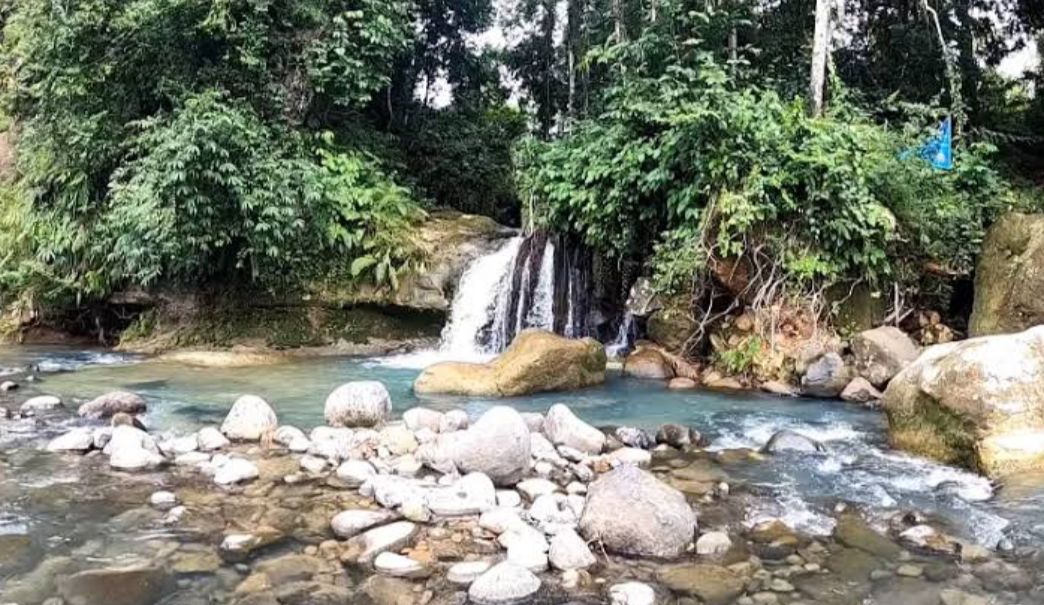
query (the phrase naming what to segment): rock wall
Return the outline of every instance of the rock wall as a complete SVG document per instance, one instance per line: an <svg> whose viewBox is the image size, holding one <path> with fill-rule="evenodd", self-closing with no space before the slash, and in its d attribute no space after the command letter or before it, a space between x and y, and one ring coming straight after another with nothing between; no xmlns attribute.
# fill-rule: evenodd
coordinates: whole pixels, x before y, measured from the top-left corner
<svg viewBox="0 0 1044 605"><path fill-rule="evenodd" d="M970 337L1017 332L1044 323L1044 215L1030 215L1014 213L1002 218L988 231L976 271L974 305L969 327Z"/></svg>

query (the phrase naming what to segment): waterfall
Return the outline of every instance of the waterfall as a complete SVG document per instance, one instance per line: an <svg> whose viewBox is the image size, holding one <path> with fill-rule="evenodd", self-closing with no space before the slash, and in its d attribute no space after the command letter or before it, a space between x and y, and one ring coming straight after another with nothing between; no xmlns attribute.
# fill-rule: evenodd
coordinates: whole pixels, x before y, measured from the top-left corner
<svg viewBox="0 0 1044 605"><path fill-rule="evenodd" d="M437 349L381 360L381 364L399 367L420 368L439 361L486 361L507 348L518 333L529 328L547 329L573 338L591 335L590 291L591 255L585 248L570 245L562 238L538 231L528 236L511 238L494 251L472 261L463 273L453 300L449 317Z"/></svg>
<svg viewBox="0 0 1044 605"><path fill-rule="evenodd" d="M617 359L624 357L630 350L635 338L636 326L634 317L630 312L626 312L619 328L617 334L612 342L606 344L606 351L608 358Z"/></svg>

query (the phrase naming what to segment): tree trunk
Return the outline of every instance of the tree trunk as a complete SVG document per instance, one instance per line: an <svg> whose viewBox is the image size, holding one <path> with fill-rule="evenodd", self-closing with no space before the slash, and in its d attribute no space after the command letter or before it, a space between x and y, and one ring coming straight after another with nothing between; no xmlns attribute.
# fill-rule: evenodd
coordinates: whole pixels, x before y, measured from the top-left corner
<svg viewBox="0 0 1044 605"><path fill-rule="evenodd" d="M623 43L626 39L626 32L624 18L623 0L613 0L612 5L612 10L615 28L614 33L616 43Z"/></svg>
<svg viewBox="0 0 1044 605"><path fill-rule="evenodd" d="M815 28L813 41L812 62L810 82L810 114L814 117L822 116L825 106L825 91L827 64L829 55L831 6L830 0L816 0Z"/></svg>

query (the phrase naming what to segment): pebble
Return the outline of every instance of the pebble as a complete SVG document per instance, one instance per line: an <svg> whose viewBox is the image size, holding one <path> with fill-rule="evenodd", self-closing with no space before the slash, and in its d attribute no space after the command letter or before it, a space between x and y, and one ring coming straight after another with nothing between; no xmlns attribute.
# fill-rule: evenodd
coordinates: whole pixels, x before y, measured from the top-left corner
<svg viewBox="0 0 1044 605"><path fill-rule="evenodd" d="M166 511L177 505L177 496L173 493L169 491L158 491L151 494L149 501L151 506L162 511Z"/></svg>
<svg viewBox="0 0 1044 605"><path fill-rule="evenodd" d="M696 543L696 551L699 556L716 556L724 554L731 548L732 544L731 540L727 534L723 532L709 532L700 536Z"/></svg>
<svg viewBox="0 0 1044 605"><path fill-rule="evenodd" d="M469 588L468 595L472 603L479 605L503 605L523 601L539 591L542 582L533 573L524 568L508 562L503 562L491 568L475 580Z"/></svg>
<svg viewBox="0 0 1044 605"><path fill-rule="evenodd" d="M417 560L391 552L382 552L373 561L374 567L377 572L387 576L411 579L427 577L432 571Z"/></svg>
<svg viewBox="0 0 1044 605"><path fill-rule="evenodd" d="M795 587L789 582L780 578L776 578L771 581L769 585L769 589L774 592L785 593L789 593L794 591Z"/></svg>
<svg viewBox="0 0 1044 605"><path fill-rule="evenodd" d="M908 577L920 577L923 573L923 568L917 565L909 564L905 564L897 567L896 573L901 576Z"/></svg>
<svg viewBox="0 0 1044 605"><path fill-rule="evenodd" d="M498 490L496 493L496 499L498 507L513 508L521 506L522 502L522 498L520 494L513 490Z"/></svg>

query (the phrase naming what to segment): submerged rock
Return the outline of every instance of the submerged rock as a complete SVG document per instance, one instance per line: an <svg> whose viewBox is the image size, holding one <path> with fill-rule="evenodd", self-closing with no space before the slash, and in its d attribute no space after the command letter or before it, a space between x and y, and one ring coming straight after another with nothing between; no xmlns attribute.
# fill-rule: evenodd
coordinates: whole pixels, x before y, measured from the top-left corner
<svg viewBox="0 0 1044 605"><path fill-rule="evenodd" d="M69 605L149 605L159 602L171 586L171 579L164 570L158 567L146 566L127 567L87 570L67 576L59 580L58 585L59 592Z"/></svg>
<svg viewBox="0 0 1044 605"><path fill-rule="evenodd" d="M761 450L763 453L774 454L788 451L793 452L816 453L825 451L827 449L822 444L806 436L796 432L788 430L782 430L775 433Z"/></svg>
<svg viewBox="0 0 1044 605"><path fill-rule="evenodd" d="M656 479L653 475L630 465L624 465L604 475L589 486L586 502L580 521L580 529L588 540L599 541L611 552L628 555L661 558L677 557L684 553L694 539L696 527L696 515L682 493Z"/></svg>
<svg viewBox="0 0 1044 605"><path fill-rule="evenodd" d="M22 403L19 409L23 414L32 413L57 409L63 407L62 400L58 397L50 395L41 395L29 399Z"/></svg>
<svg viewBox="0 0 1044 605"><path fill-rule="evenodd" d="M333 427L374 427L382 424L389 419L392 411L392 403L390 395L382 383L375 381L356 381L342 385L329 394L325 403L324 414L327 424Z"/></svg>
<svg viewBox="0 0 1044 605"><path fill-rule="evenodd" d="M657 575L658 579L671 590L682 595L697 597L706 605L728 605L745 591L745 579L724 567L713 565L697 564L663 569Z"/></svg>
<svg viewBox="0 0 1044 605"><path fill-rule="evenodd" d="M930 347L911 365L894 378L885 392L882 403L888 416L891 442L893 446L948 463L976 469L994 477L1009 473L1044 469L1044 325L1016 334L984 337Z"/></svg>
<svg viewBox="0 0 1044 605"><path fill-rule="evenodd" d="M451 446L454 464L464 473L477 472L485 474L498 486L511 486L520 481L530 466L531 446L529 430L523 418L512 407L498 406L489 410L473 425L465 431L454 433L455 439Z"/></svg>
<svg viewBox="0 0 1044 605"><path fill-rule="evenodd" d="M257 441L265 435L275 432L278 426L278 420L275 412L268 402L261 398L253 395L244 395L237 399L221 425L221 432L231 440L244 441Z"/></svg>
<svg viewBox="0 0 1044 605"><path fill-rule="evenodd" d="M47 444L46 449L53 452L84 452L92 448L94 443L94 433L92 429L84 427L80 427L71 430L64 434L53 439Z"/></svg>
<svg viewBox="0 0 1044 605"><path fill-rule="evenodd" d="M604 382L606 362L605 348L593 339L571 340L543 330L527 330L518 335L509 348L489 364L450 362L436 364L424 370L414 383L414 392L422 395L445 394L503 397L517 396L541 392L573 390Z"/></svg>
<svg viewBox="0 0 1044 605"><path fill-rule="evenodd" d="M115 391L100 396L80 406L78 410L78 415L86 418L97 419L108 418L120 413L124 413L133 415L145 412L147 407L146 402L140 395L123 391Z"/></svg>

